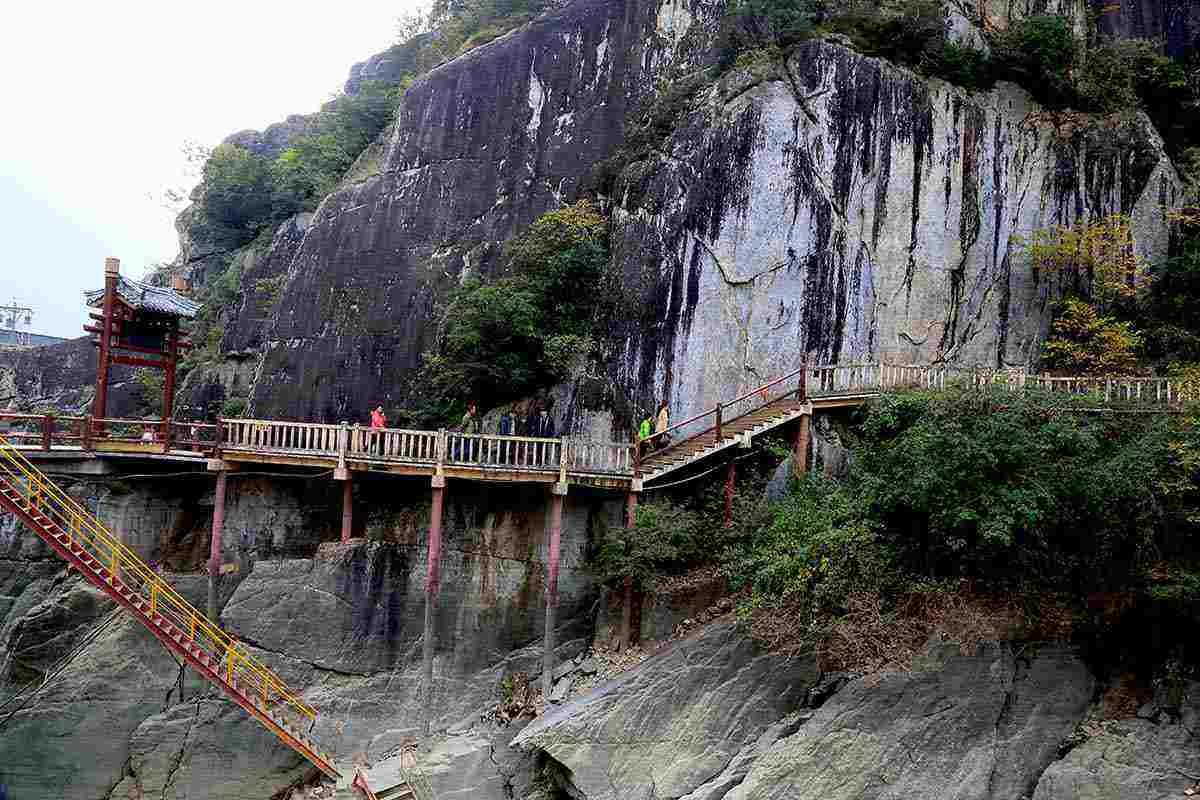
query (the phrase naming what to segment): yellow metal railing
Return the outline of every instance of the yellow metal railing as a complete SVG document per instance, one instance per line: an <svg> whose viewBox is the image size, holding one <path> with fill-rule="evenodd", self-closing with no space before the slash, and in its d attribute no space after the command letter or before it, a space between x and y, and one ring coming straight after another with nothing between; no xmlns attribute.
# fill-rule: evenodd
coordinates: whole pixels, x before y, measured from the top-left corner
<svg viewBox="0 0 1200 800"><path fill-rule="evenodd" d="M0 434L0 480L12 486L32 508L48 518L76 544L98 561L129 590L136 593L149 603L151 612L166 619L206 653L212 661L210 668L219 672L245 695L260 698L263 706L274 705L308 720L315 720L316 711L293 694L267 666L239 648L239 642L211 622L179 594L134 552L124 545L90 513L20 454L8 439Z"/></svg>

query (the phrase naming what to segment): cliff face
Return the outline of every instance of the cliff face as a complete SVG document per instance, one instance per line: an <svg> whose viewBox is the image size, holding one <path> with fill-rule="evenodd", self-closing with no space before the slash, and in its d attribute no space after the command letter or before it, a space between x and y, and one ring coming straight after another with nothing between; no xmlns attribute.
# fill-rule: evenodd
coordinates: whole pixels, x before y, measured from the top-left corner
<svg viewBox="0 0 1200 800"><path fill-rule="evenodd" d="M691 112L655 159L628 170L618 187L614 264L626 286L639 287L628 303L642 311L625 332L629 346L614 378L648 405L660 391L684 417L793 368L804 358L823 364L883 359L911 363L942 361L999 366L1032 364L1062 282L1058 276L1036 275L1012 238L1040 227L1121 212L1135 220L1138 251L1152 259L1166 253L1169 231L1165 213L1177 200L1177 176L1147 119L1127 124L1046 113L1016 86L1001 84L991 93L971 94L825 42L804 45L773 80L736 72L710 91L703 107Z"/></svg>
<svg viewBox="0 0 1200 800"><path fill-rule="evenodd" d="M878 359L1017 365L1031 363L1061 287L1055 277L1035 275L1009 236L1118 211L1133 215L1139 251L1153 258L1165 253L1168 231L1163 210L1177 200L1177 177L1152 126L1048 113L1012 84L976 95L826 42L803 46L785 65L732 72L677 110L678 127L649 160L628 165L615 183L613 269L628 313L608 332L623 345L601 386L558 407L559 421L599 436L592 411L639 406L666 396L675 415L685 415L791 368L803 357L826 362ZM255 415L316 419L354 418L375 402L401 406L414 397L421 353L434 346L439 305L463 276L493 271L503 242L542 212L586 192L591 167L611 154L654 101L656 86L708 62L723 4L690 0L630 3L579 2L436 69L407 92L377 169L326 198L300 241L276 242L267 261L285 264L278 303L264 332L250 406ZM1026 9L1085 13L1081 4ZM236 347L256 345L257 337L240 334Z"/></svg>
<svg viewBox="0 0 1200 800"><path fill-rule="evenodd" d="M252 405L255 414L308 418L339 418L376 402L401 405L420 390L409 380L419 366L419 355L434 344L433 319L446 293L466 272L487 273L495 267L500 243L545 211L575 197L591 167L618 146L631 106L672 70L690 68L706 52L703 28L688 28L694 16L720 14L718 3L682 2L666 3L580 1L442 66L408 89L378 174L326 197L291 264L255 386ZM303 394L287 391L296 384L307 387Z"/></svg>

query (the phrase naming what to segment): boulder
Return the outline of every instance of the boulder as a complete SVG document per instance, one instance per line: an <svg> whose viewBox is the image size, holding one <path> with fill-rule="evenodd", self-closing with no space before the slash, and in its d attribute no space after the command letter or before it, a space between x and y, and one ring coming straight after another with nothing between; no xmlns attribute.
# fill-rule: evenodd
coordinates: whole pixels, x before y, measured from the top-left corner
<svg viewBox="0 0 1200 800"><path fill-rule="evenodd" d="M852 681L826 701L808 722L757 758L742 783L724 800L833 800L935 797L947 800L1012 800L1032 793L1043 770L1054 760L1060 745L1083 716L1091 697L1094 681L1081 660L1067 648L1049 645L1029 654L995 642L970 655L959 655L954 647L934 646L911 670L889 672Z"/></svg>
<svg viewBox="0 0 1200 800"><path fill-rule="evenodd" d="M730 621L717 622L670 647L590 693L552 709L529 725L513 741L513 747L543 751L568 770L569 790L589 800L621 800L632 797L681 797L724 771L738 753L796 708L818 676L813 660L761 653Z"/></svg>
<svg viewBox="0 0 1200 800"><path fill-rule="evenodd" d="M1046 769L1037 785L1033 800L1074 800L1079 797L1094 800L1122 800L1135 797L1156 800L1179 797L1200 782L1200 750L1197 746L1197 737L1200 733L1200 682L1191 682L1187 687L1183 706L1164 713L1164 720L1157 724L1145 719L1128 719L1107 723L1100 734L1085 741Z"/></svg>

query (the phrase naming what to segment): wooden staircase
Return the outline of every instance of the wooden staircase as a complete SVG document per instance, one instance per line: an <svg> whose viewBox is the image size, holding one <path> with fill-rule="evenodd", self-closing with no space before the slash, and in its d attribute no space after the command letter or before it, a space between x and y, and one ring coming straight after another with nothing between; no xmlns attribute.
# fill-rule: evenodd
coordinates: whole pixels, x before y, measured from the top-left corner
<svg viewBox="0 0 1200 800"><path fill-rule="evenodd" d="M792 394L772 401L721 425L719 435L716 425L661 450L647 453L640 464L644 483L656 481L677 470L681 469L721 451L747 442L747 435L753 437L770 431L796 419L808 410L808 404L800 401Z"/></svg>

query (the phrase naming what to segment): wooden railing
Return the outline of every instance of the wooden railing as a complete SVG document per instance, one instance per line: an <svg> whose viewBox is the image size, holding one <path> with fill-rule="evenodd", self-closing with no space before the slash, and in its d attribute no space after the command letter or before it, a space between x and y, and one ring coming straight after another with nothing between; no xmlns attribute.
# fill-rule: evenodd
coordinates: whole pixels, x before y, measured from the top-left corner
<svg viewBox="0 0 1200 800"><path fill-rule="evenodd" d="M637 473L637 447L632 443L595 442L571 437L545 438L399 429L374 429L354 425L225 418L216 424L154 420L96 419L89 416L57 416L0 412L0 430L23 449L80 449L88 452L108 443L126 450L210 456L222 451L330 459L343 466L349 461L385 464L435 465L539 473L628 476ZM1013 391L1032 389L1067 394L1100 404L1127 404L1155 409L1179 408L1185 403L1200 401L1200 387L1191 382L1166 378L1085 378L1030 375L1018 370L966 369L961 367L865 363L803 366L669 427L666 433L676 440L712 435L721 440L723 424L787 398L817 401L830 398L864 398L881 392L971 386L1001 385Z"/></svg>

